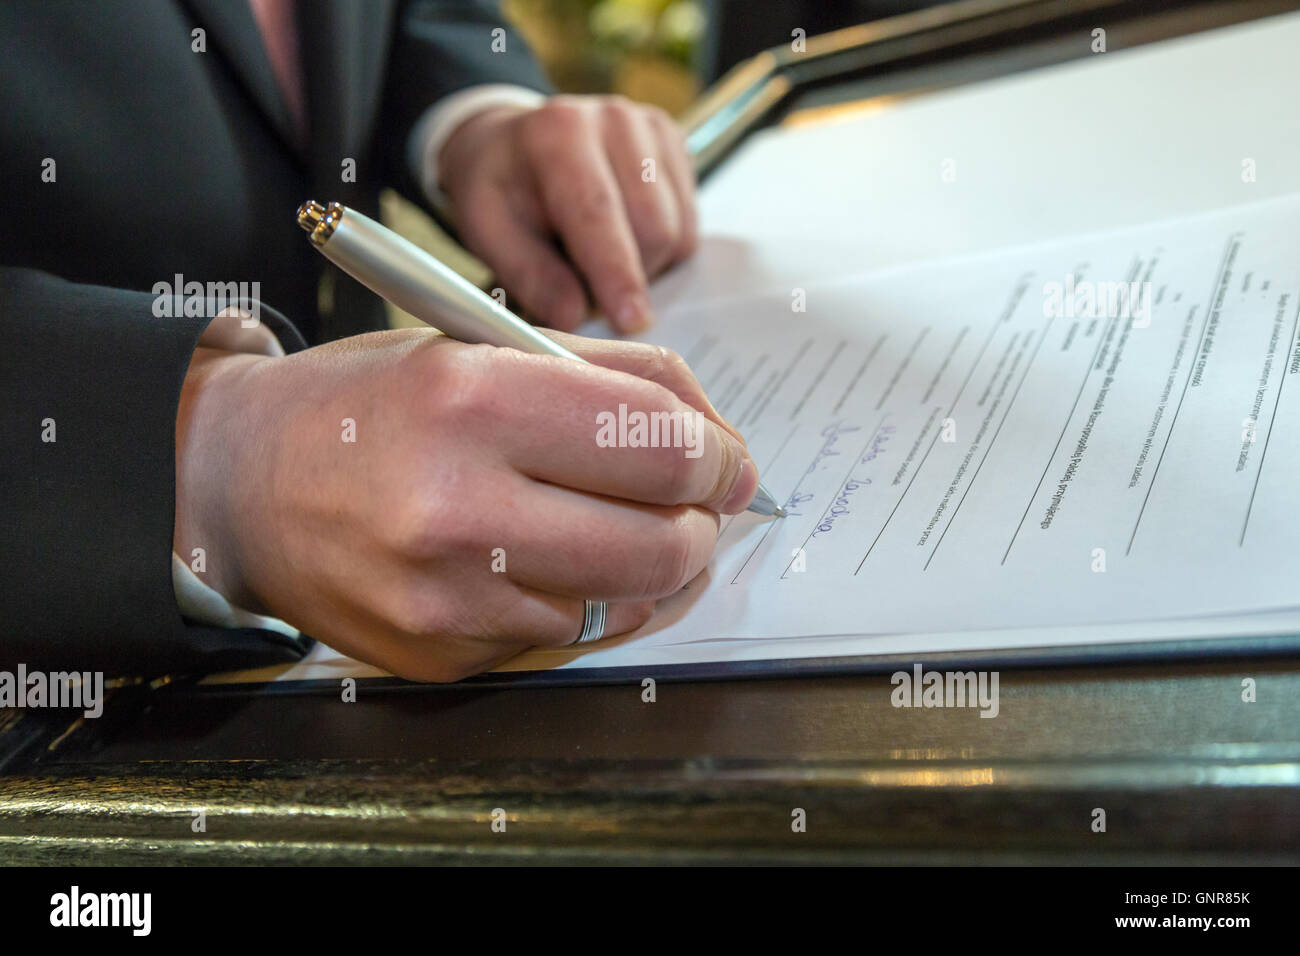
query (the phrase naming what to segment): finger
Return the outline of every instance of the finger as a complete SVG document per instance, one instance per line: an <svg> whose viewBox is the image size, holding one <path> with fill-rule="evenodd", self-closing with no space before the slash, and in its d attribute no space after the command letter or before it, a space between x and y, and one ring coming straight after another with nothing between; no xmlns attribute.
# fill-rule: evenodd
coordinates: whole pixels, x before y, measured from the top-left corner
<svg viewBox="0 0 1300 956"><path fill-rule="evenodd" d="M704 569L716 545L719 519L715 512L688 504L669 507L636 504L549 485L538 485L527 497L527 512L508 531L505 551L506 573L513 582L551 594L611 601L655 600L676 593Z"/></svg>
<svg viewBox="0 0 1300 956"><path fill-rule="evenodd" d="M493 588L492 599L444 626L432 625L422 630L405 630L376 639L376 627L369 626L367 656L382 668L407 680L444 683L453 682L493 668L534 647L562 648L573 644L581 634L585 619L585 599L562 597L506 582L504 587ZM612 637L635 630L649 620L654 610L654 601L608 603L603 636Z"/></svg>
<svg viewBox="0 0 1300 956"><path fill-rule="evenodd" d="M484 654L509 656L529 647L564 647L573 644L581 634L585 620L585 600L607 600L594 595L559 595L512 582L505 582L509 587L500 590L493 601L473 623L464 638L480 645ZM634 630L653 616L654 600L608 601L603 636L613 636Z"/></svg>
<svg viewBox="0 0 1300 956"><path fill-rule="evenodd" d="M525 191L509 192L502 188L483 187L466 204L463 234L467 247L480 256L510 293L539 323L565 330L576 329L586 316L586 294L581 282L539 225L541 208L531 208Z"/></svg>
<svg viewBox="0 0 1300 956"><path fill-rule="evenodd" d="M558 234L575 266L585 279L596 302L619 331L630 332L647 328L651 318L645 275L636 241L624 208L618 185L586 109L559 97L524 118L522 140L538 182L543 207L554 231Z"/></svg>
<svg viewBox="0 0 1300 956"><path fill-rule="evenodd" d="M687 149L685 135L680 126L664 111L653 108L648 111L649 119L655 130L659 140L661 154L673 187L673 196L678 206L679 218L679 240L676 252L676 260L684 259L694 253L698 243L698 227L695 168Z"/></svg>
<svg viewBox="0 0 1300 956"><path fill-rule="evenodd" d="M603 136L609 161L621 191L624 207L639 249L646 274L652 276L660 272L677 257L681 230L680 214L673 181L666 168L660 171L665 159L659 135L646 112L622 100L615 100L602 109Z"/></svg>
<svg viewBox="0 0 1300 956"><path fill-rule="evenodd" d="M621 600L612 595L570 589L558 594L519 581L515 566L527 563L531 554L542 558L573 541L570 530L555 526L554 533L510 535L504 525L499 539L504 567L482 554L483 561L462 561L453 569L444 564L409 564L392 574L368 593L364 619L350 622L344 630L366 634L372 658L382 667L413 652L420 656L433 656L447 666L448 675L438 679L451 680L484 669L489 663L534 646L563 646L580 636L584 599L610 601L605 633L614 634L640 626L653 610L653 598L638 594ZM531 523L532 515L524 515L523 524ZM455 587L439 586L452 579ZM716 518L709 521L716 530Z"/></svg>
<svg viewBox="0 0 1300 956"><path fill-rule="evenodd" d="M464 622L439 602L437 589L430 587L427 572L412 568L386 577L379 586L366 592L366 608L331 601L319 621L310 622L311 633L334 649L406 680L441 683L453 682L491 668L531 646L522 639L495 637L467 633ZM514 594L514 587L494 589L494 597Z"/></svg>
<svg viewBox="0 0 1300 956"><path fill-rule="evenodd" d="M510 355L513 384L534 401L498 403L483 424L502 437L492 453L520 474L566 487L651 504L695 504L726 513L737 513L747 505L757 487L757 471L741 442L662 386L622 372L554 357L514 353Z"/></svg>
<svg viewBox="0 0 1300 956"><path fill-rule="evenodd" d="M591 363L607 368L616 369L659 384L667 388L689 405L701 411L712 421L722 427L744 445L745 440L739 431L720 414L712 404L702 386L684 359L677 353L662 346L628 340L596 339L559 332L547 332L548 336Z"/></svg>

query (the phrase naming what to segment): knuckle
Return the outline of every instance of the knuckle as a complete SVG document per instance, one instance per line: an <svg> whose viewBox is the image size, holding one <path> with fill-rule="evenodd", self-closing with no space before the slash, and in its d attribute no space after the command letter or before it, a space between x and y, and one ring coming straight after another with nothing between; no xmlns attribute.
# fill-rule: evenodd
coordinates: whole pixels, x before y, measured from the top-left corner
<svg viewBox="0 0 1300 956"><path fill-rule="evenodd" d="M703 459L688 456L682 442L686 439L685 428L694 424L685 420L695 412L678 399L671 389L657 381L646 381L644 389L645 397L636 405L646 410L652 433L650 446L641 448L639 452L647 456L646 465L664 491L664 503L684 504L693 501L699 482L699 462ZM655 367L645 376L662 378L665 373L664 369ZM661 358L652 357L651 362L657 365Z"/></svg>
<svg viewBox="0 0 1300 956"><path fill-rule="evenodd" d="M437 559L447 548L449 541L447 519L455 516L449 515L442 494L435 496L418 496L393 510L389 525L389 546L398 555L411 561L422 562Z"/></svg>
<svg viewBox="0 0 1300 956"><path fill-rule="evenodd" d="M485 466L478 464L458 463L444 465L395 504L387 503L385 513L388 530L385 543L397 556L416 565L473 560L473 556L485 548L490 552L486 542L490 534L482 517L483 509L474 505L491 497L500 486L494 476L485 474ZM448 460L460 457L449 454Z"/></svg>
<svg viewBox="0 0 1300 956"><path fill-rule="evenodd" d="M541 265L533 275L529 291L530 299L541 307L550 311L568 314L576 312L580 314L584 301L582 288L567 265L558 262Z"/></svg>
<svg viewBox="0 0 1300 956"><path fill-rule="evenodd" d="M644 109L649 122L670 143L684 145L686 137L682 128L674 118L666 111L659 107L647 105Z"/></svg>
<svg viewBox="0 0 1300 956"><path fill-rule="evenodd" d="M494 515L489 506L500 499L502 490L508 487L482 465L446 469L439 475L435 491L428 492L428 496L437 500L428 506L427 512L436 524L427 531L435 539L437 551L432 557L443 558L456 565L449 570L462 571L467 567L476 567L480 559L485 566L494 541L499 540L499 527L494 534L494 521L500 521L499 515Z"/></svg>
<svg viewBox="0 0 1300 956"><path fill-rule="evenodd" d="M559 142L586 129L590 120L588 110L577 97L558 95L551 98L539 108L526 115L523 119L523 127L524 135L546 142Z"/></svg>
<svg viewBox="0 0 1300 956"><path fill-rule="evenodd" d="M639 357L642 367L639 373L640 377L658 383L671 381L677 373L676 364L680 357L671 349L665 346L646 343L627 343L628 347L633 348L642 353Z"/></svg>
<svg viewBox="0 0 1300 956"><path fill-rule="evenodd" d="M610 217L615 208L616 198L612 190L602 183L586 183L576 194L574 202L574 210L579 216L600 221L605 221Z"/></svg>
<svg viewBox="0 0 1300 956"><path fill-rule="evenodd" d="M389 625L405 637L427 638L437 636L445 636L448 629L449 614L441 594L434 589L418 587L407 587L400 590L391 600L386 616Z"/></svg>
<svg viewBox="0 0 1300 956"><path fill-rule="evenodd" d="M638 109L638 104L622 94L611 93L598 95L597 101L603 114L607 116L621 116L633 113Z"/></svg>
<svg viewBox="0 0 1300 956"><path fill-rule="evenodd" d="M655 602L651 600L638 600L630 602L620 602L617 606L617 610L611 607L615 619L607 625L606 634L610 636L628 633L642 626L652 618L655 608Z"/></svg>
<svg viewBox="0 0 1300 956"><path fill-rule="evenodd" d="M718 437L718 444L720 455L716 474L706 500L719 508L724 502L727 495L740 472L744 453L737 442L722 433L721 429L711 423L709 425Z"/></svg>
<svg viewBox="0 0 1300 956"><path fill-rule="evenodd" d="M658 361L660 370L663 375L672 380L694 380L693 374L686 360L677 352L664 346L658 346Z"/></svg>
<svg viewBox="0 0 1300 956"><path fill-rule="evenodd" d="M660 129L678 131L678 126L669 113L661 107L651 104L638 104L641 112L651 124Z"/></svg>
<svg viewBox="0 0 1300 956"><path fill-rule="evenodd" d="M646 449L654 458L653 471L661 480L666 491L666 500L673 505L687 504L697 497L694 486L698 484L697 478L698 460L689 458L682 447L664 446Z"/></svg>
<svg viewBox="0 0 1300 956"><path fill-rule="evenodd" d="M634 630L646 623L652 618L655 610L655 606L653 602L648 601L637 605L633 613L630 630Z"/></svg>
<svg viewBox="0 0 1300 956"><path fill-rule="evenodd" d="M440 364L429 393L436 414L459 423L492 420L499 421L505 417L508 391L500 388L500 380L509 361L508 350L495 348L487 345L462 345L457 346L457 360Z"/></svg>
<svg viewBox="0 0 1300 956"><path fill-rule="evenodd" d="M653 558L649 564L641 596L653 600L676 592L690 580L694 555L693 538L688 522L689 509L683 506L676 509L674 514L666 520L665 525L657 535L653 550Z"/></svg>
<svg viewBox="0 0 1300 956"><path fill-rule="evenodd" d="M675 249L679 238L677 232L659 215L657 208L652 212L638 217L636 231L641 245L648 258L659 258Z"/></svg>

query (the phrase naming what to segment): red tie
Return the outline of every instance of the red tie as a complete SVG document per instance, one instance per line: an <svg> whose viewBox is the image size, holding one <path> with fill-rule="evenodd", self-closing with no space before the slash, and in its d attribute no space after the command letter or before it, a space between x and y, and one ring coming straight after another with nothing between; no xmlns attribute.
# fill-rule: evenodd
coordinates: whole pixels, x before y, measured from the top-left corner
<svg viewBox="0 0 1300 956"><path fill-rule="evenodd" d="M287 103L292 121L300 142L306 141L306 118L298 36L295 23L295 0L249 0L255 18L259 26L276 79Z"/></svg>

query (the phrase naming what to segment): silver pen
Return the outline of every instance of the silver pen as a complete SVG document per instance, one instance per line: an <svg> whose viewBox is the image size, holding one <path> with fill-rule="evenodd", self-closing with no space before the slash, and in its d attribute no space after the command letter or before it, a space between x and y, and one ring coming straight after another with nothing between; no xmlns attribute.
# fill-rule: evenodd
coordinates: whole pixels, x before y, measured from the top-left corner
<svg viewBox="0 0 1300 956"><path fill-rule="evenodd" d="M429 253L361 213L333 201L327 207L309 200L298 209L297 220L317 249L340 268L392 304L459 341L514 348L529 353L554 355L585 362L581 357L553 341ZM766 516L784 517L786 513L761 483L747 510Z"/></svg>

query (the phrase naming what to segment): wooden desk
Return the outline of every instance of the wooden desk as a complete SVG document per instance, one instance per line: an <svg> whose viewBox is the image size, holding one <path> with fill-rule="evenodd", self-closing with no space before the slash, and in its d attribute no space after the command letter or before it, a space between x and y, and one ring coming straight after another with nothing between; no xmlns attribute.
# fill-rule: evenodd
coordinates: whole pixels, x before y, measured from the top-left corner
<svg viewBox="0 0 1300 956"><path fill-rule="evenodd" d="M659 685L656 703L642 703L640 684L555 689L407 689L365 694L354 704L336 695L156 695L146 711L125 700L103 724L39 747L38 761L0 778L0 854L7 862L185 862L685 861L1294 863L1300 856L1300 659L1235 663L1001 672L1001 716L989 721L970 709L903 710L891 706L888 676ZM1243 677L1255 678L1258 702L1241 701ZM791 832L793 809L807 811L807 833ZM1106 833L1092 832L1093 810L1106 810ZM506 833L492 832L492 811L505 811ZM206 833L191 832L195 810L206 812Z"/></svg>

